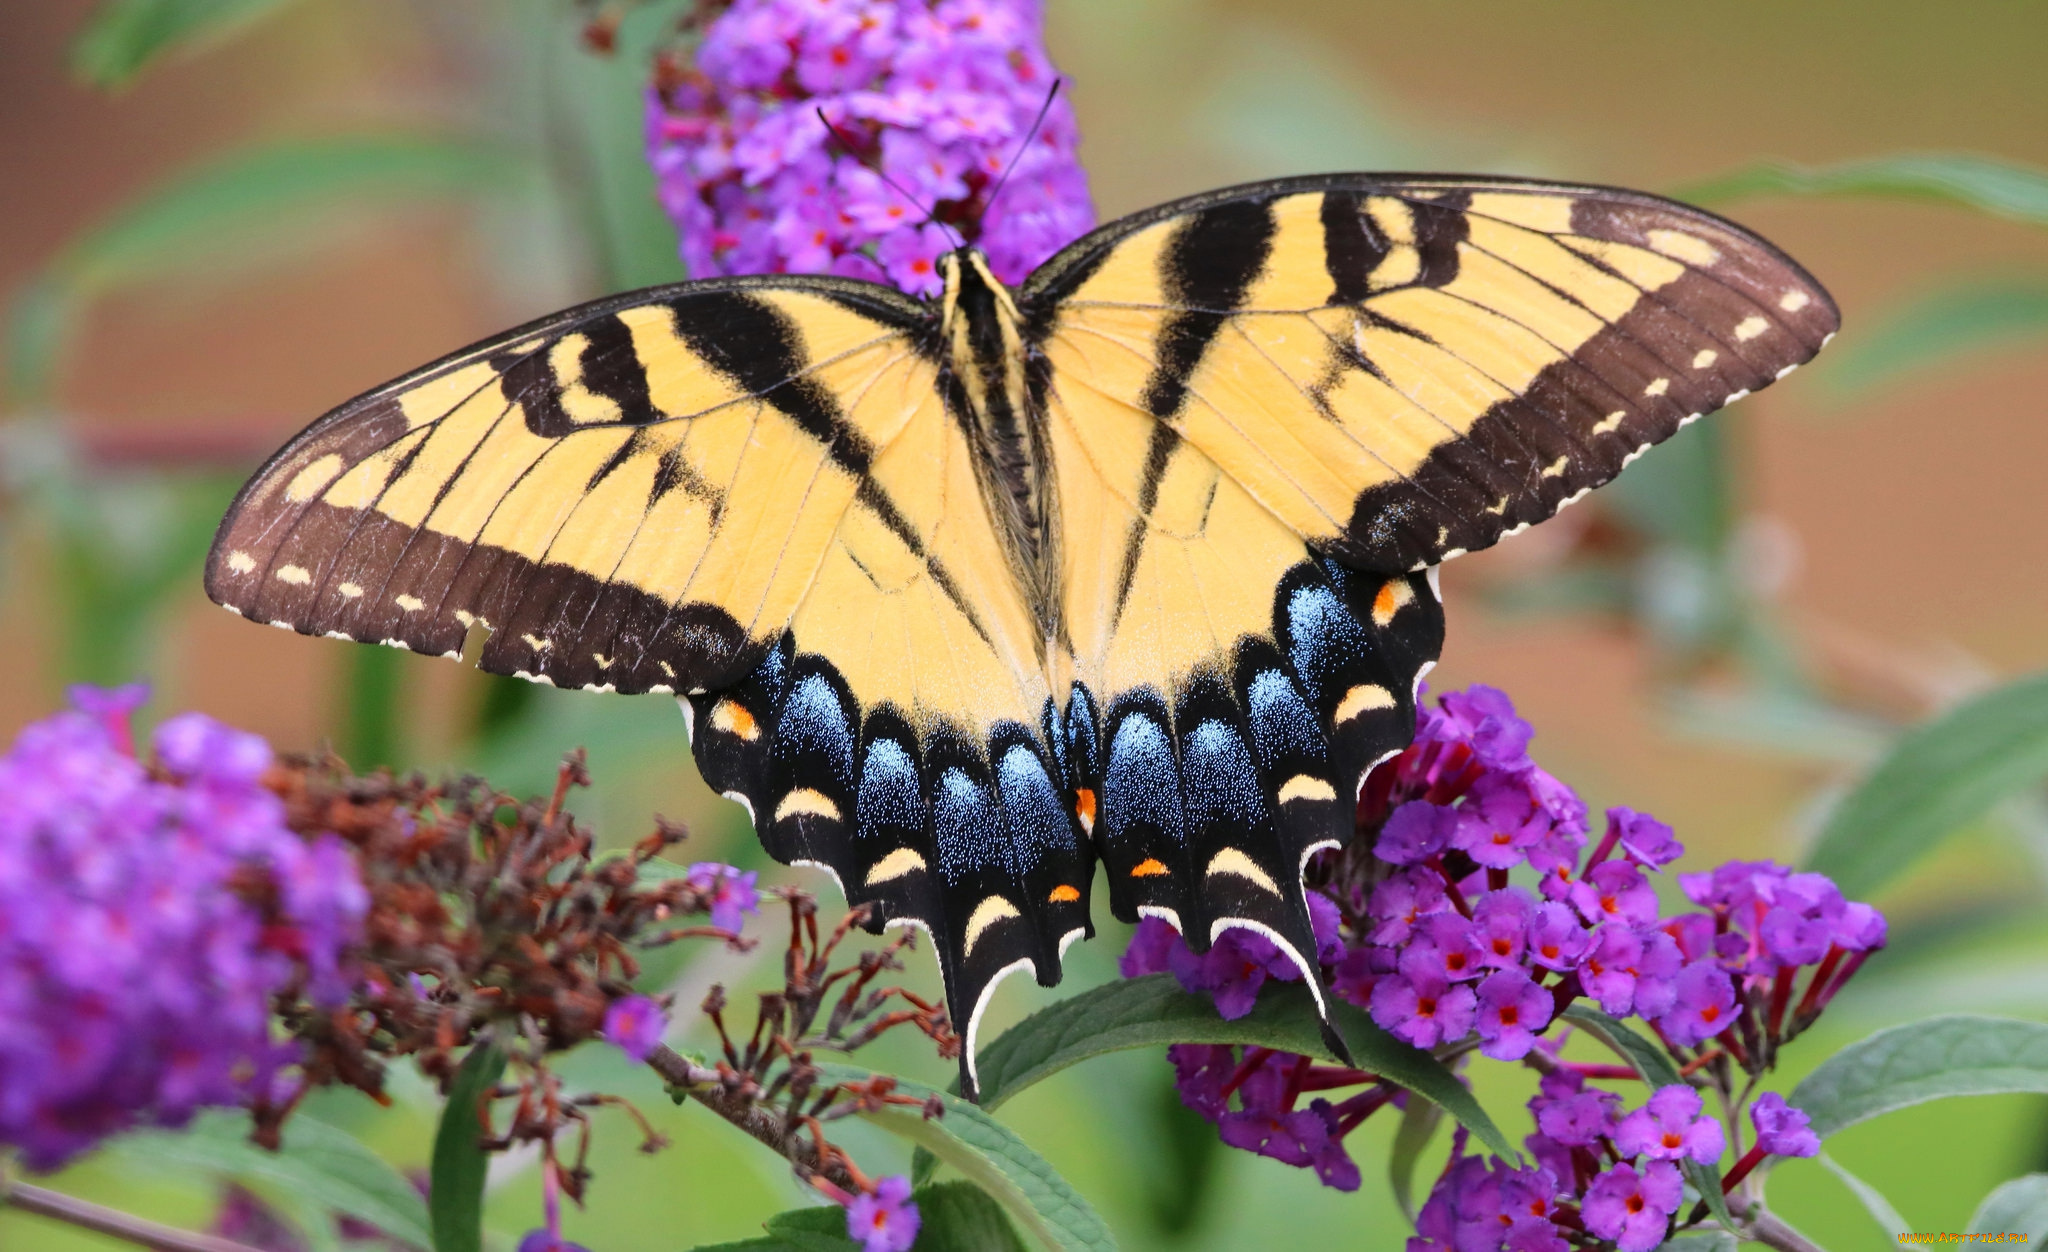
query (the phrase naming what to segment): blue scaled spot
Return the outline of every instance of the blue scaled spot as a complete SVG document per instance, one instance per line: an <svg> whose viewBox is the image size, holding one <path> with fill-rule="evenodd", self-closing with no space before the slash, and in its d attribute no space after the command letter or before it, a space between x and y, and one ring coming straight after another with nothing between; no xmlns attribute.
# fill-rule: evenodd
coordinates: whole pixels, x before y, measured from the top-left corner
<svg viewBox="0 0 2048 1252"><path fill-rule="evenodd" d="M1163 729L1147 716L1135 714L1125 717L1116 730L1110 748L1101 802L1104 825L1110 840L1122 839L1142 823L1164 833L1177 843L1184 842L1177 773L1171 747Z"/></svg>
<svg viewBox="0 0 2048 1252"><path fill-rule="evenodd" d="M841 787L850 786L854 740L837 693L821 675L810 674L798 682L785 703L777 726L778 754L814 752L826 757Z"/></svg>
<svg viewBox="0 0 2048 1252"><path fill-rule="evenodd" d="M752 676L769 697L768 703L771 708L780 697L787 679L784 649L779 644L769 648Z"/></svg>
<svg viewBox="0 0 2048 1252"><path fill-rule="evenodd" d="M989 865L1014 872L1010 849L1002 834L994 803L987 790L957 766L943 771L934 789L931 817L941 874L949 885L957 883L972 871Z"/></svg>
<svg viewBox="0 0 2048 1252"><path fill-rule="evenodd" d="M1022 744L1014 744L1004 753L998 768L998 778L1005 820L1027 870L1042 862L1048 854L1072 846L1071 825L1058 793L1037 756Z"/></svg>
<svg viewBox="0 0 2048 1252"><path fill-rule="evenodd" d="M1183 743L1182 773L1190 825L1199 829L1215 822L1256 823L1264 813L1251 758L1237 730L1218 719L1207 719L1196 726Z"/></svg>
<svg viewBox="0 0 2048 1252"><path fill-rule="evenodd" d="M922 801L915 766L909 753L894 739L878 738L869 745L863 766L856 804L858 833L863 836L883 834L885 828L921 832L923 822Z"/></svg>
<svg viewBox="0 0 2048 1252"><path fill-rule="evenodd" d="M1327 586L1315 585L1300 587L1288 599L1288 645L1291 661L1311 702L1319 707L1325 703L1325 685L1334 679L1340 682L1339 669L1347 660L1368 652L1372 643L1337 596Z"/></svg>
<svg viewBox="0 0 2048 1252"><path fill-rule="evenodd" d="M1290 679L1281 670L1269 669L1258 672L1248 687L1249 719L1254 743L1262 763L1269 770L1277 768L1281 761L1289 756L1319 758L1328 750L1313 714Z"/></svg>

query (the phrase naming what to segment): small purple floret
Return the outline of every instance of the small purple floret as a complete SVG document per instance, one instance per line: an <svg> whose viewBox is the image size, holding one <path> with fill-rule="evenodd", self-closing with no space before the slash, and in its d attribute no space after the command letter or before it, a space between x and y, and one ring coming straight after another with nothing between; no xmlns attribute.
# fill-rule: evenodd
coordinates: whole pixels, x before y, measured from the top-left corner
<svg viewBox="0 0 2048 1252"><path fill-rule="evenodd" d="M857 1194L846 1204L847 1236L861 1246L864 1252L908 1252L915 1241L921 1222L919 1211L911 1198L911 1185L907 1176L891 1175L880 1180L873 1194Z"/></svg>
<svg viewBox="0 0 2048 1252"><path fill-rule="evenodd" d="M1657 1160L1691 1159L1707 1164L1719 1159L1725 1146L1723 1129L1714 1118L1701 1116L1702 1100L1697 1091L1686 1085L1670 1085L1659 1089L1642 1108L1628 1114L1616 1125L1613 1136L1616 1149L1625 1157L1642 1156Z"/></svg>
<svg viewBox="0 0 2048 1252"><path fill-rule="evenodd" d="M1670 1218L1676 1212L1682 1197L1682 1182L1676 1166L1664 1161L1653 1161L1640 1172L1630 1164L1620 1163L1601 1173L1586 1190L1581 1214L1587 1229L1604 1238L1614 1240L1620 1252L1649 1252L1663 1242Z"/></svg>
<svg viewBox="0 0 2048 1252"><path fill-rule="evenodd" d="M710 919L713 926L736 933L742 929L745 917L759 913L760 897L755 885L758 875L755 871L741 871L731 866L715 862L701 862L689 866L687 880L691 886L711 897Z"/></svg>
<svg viewBox="0 0 2048 1252"><path fill-rule="evenodd" d="M666 1015L659 1004L646 996L630 995L613 1001L608 1007L602 1029L603 1037L617 1046L636 1062L644 1062L660 1044L667 1027Z"/></svg>
<svg viewBox="0 0 2048 1252"><path fill-rule="evenodd" d="M1818 1155L1821 1145L1818 1135L1810 1128L1808 1115L1804 1111L1792 1106L1779 1093L1767 1092L1757 1098L1751 1106L1751 1117L1756 1130L1756 1144L1765 1154L1794 1157L1812 1157Z"/></svg>

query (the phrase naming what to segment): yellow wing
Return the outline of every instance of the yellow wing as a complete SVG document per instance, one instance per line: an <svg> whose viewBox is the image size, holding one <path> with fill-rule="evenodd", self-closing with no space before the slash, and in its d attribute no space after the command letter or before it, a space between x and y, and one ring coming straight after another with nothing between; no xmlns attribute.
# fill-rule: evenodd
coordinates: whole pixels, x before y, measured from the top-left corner
<svg viewBox="0 0 2048 1252"><path fill-rule="evenodd" d="M1216 193L1118 222L1076 243L1035 274L1021 297L1039 313L1041 339L1056 378L1077 380L1107 403L1149 415L1206 456L1291 531L1358 568L1405 572L1478 548L1554 513L1687 422L1770 383L1814 355L1839 325L1833 302L1814 280L1770 244L1718 218L1653 196L1607 189L1441 176L1350 175L1276 182Z"/></svg>
<svg viewBox="0 0 2048 1252"><path fill-rule="evenodd" d="M1487 179L1345 175L1234 187L1109 224L1054 257L1019 292L1042 367L1059 507L1064 664L1101 712L1069 735L1085 788L1102 793L1094 834L1119 915L1168 915L1199 951L1226 925L1262 929L1319 985L1300 877L1308 852L1346 840L1363 774L1412 735L1416 686L1442 642L1433 566L1552 515L1688 421L1781 377L1819 349L1838 324L1826 292L1781 253L1739 228L1680 205L1634 193Z"/></svg>
<svg viewBox="0 0 2048 1252"><path fill-rule="evenodd" d="M727 283L662 289L574 309L471 348L339 407L293 440L245 486L221 527L206 570L209 595L248 618L298 630L457 656L471 629L488 632L481 667L573 688L687 691L723 685L740 677L791 619L841 526L855 508L870 462L902 432L923 366L903 330L910 313L822 284Z"/></svg>
<svg viewBox="0 0 2048 1252"><path fill-rule="evenodd" d="M942 402L928 307L877 287L816 278L682 284L579 307L479 345L343 405L300 434L249 482L223 522L206 570L209 595L246 617L295 630L455 656L480 631L482 668L564 687L681 694L706 781L747 806L771 855L831 870L852 902L879 905L872 919L916 921L934 932L952 1001L978 1009L995 977L1023 963L1056 980L1061 945L1086 929L1092 858L1069 810L1043 737L1050 700L1042 630L985 507L972 447Z"/></svg>

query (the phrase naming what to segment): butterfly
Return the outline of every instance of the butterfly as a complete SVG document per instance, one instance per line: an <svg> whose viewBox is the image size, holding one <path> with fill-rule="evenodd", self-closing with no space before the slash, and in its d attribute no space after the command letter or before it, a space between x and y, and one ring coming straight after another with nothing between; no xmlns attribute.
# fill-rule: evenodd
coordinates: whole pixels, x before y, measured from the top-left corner
<svg viewBox="0 0 2048 1252"><path fill-rule="evenodd" d="M943 292L931 301L832 276L765 276L689 282L600 299L503 333L345 403L297 435L244 486L221 526L205 570L209 596L245 617L299 632L403 647L566 688L677 695L704 779L745 807L771 856L828 871L872 923L922 925L935 941L971 1097L977 1028L996 981L1020 968L1057 983L1066 946L1091 932L1090 894L1099 861L1115 917L1165 917L1201 952L1228 926L1263 932L1296 965L1329 1019L1302 882L1309 857L1347 841L1364 774L1410 742L1420 681L1444 641L1437 566L1550 517L1687 423L1782 377L1818 352L1839 326L1834 302L1798 265L1756 235L1696 209L1637 192L1486 177L1348 174L1259 182L1177 201L1100 226L1007 289L971 247L941 257Z"/></svg>

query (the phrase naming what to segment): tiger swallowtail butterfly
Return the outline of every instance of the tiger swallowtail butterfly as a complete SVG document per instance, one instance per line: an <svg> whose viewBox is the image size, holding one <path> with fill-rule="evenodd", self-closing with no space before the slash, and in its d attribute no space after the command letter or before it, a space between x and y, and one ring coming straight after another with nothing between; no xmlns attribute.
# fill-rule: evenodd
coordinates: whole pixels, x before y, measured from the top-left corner
<svg viewBox="0 0 2048 1252"><path fill-rule="evenodd" d="M774 276L684 282L586 303L490 339L345 403L296 436L245 485L220 528L205 571L209 596L247 618L297 631L459 657L472 630L487 632L480 667L560 687L678 696L705 780L746 807L771 856L829 871L872 921L928 928L963 1039L962 1090L973 1095L976 1025L997 979L1022 967L1055 984L1067 944L1090 933L1090 893L1099 860L1117 918L1166 917L1198 952L1233 925L1271 937L1328 1009L1301 878L1310 854L1346 842L1364 773L1410 742L1419 680L1439 654L1444 627L1435 567L1553 515L1689 422L1778 379L1814 355L1839 325L1834 302L1798 265L1752 233L1692 208L1635 192L1484 177L1350 174L1261 182L1178 201L1101 226L1009 290L971 248L946 255L936 300L836 277Z"/></svg>

